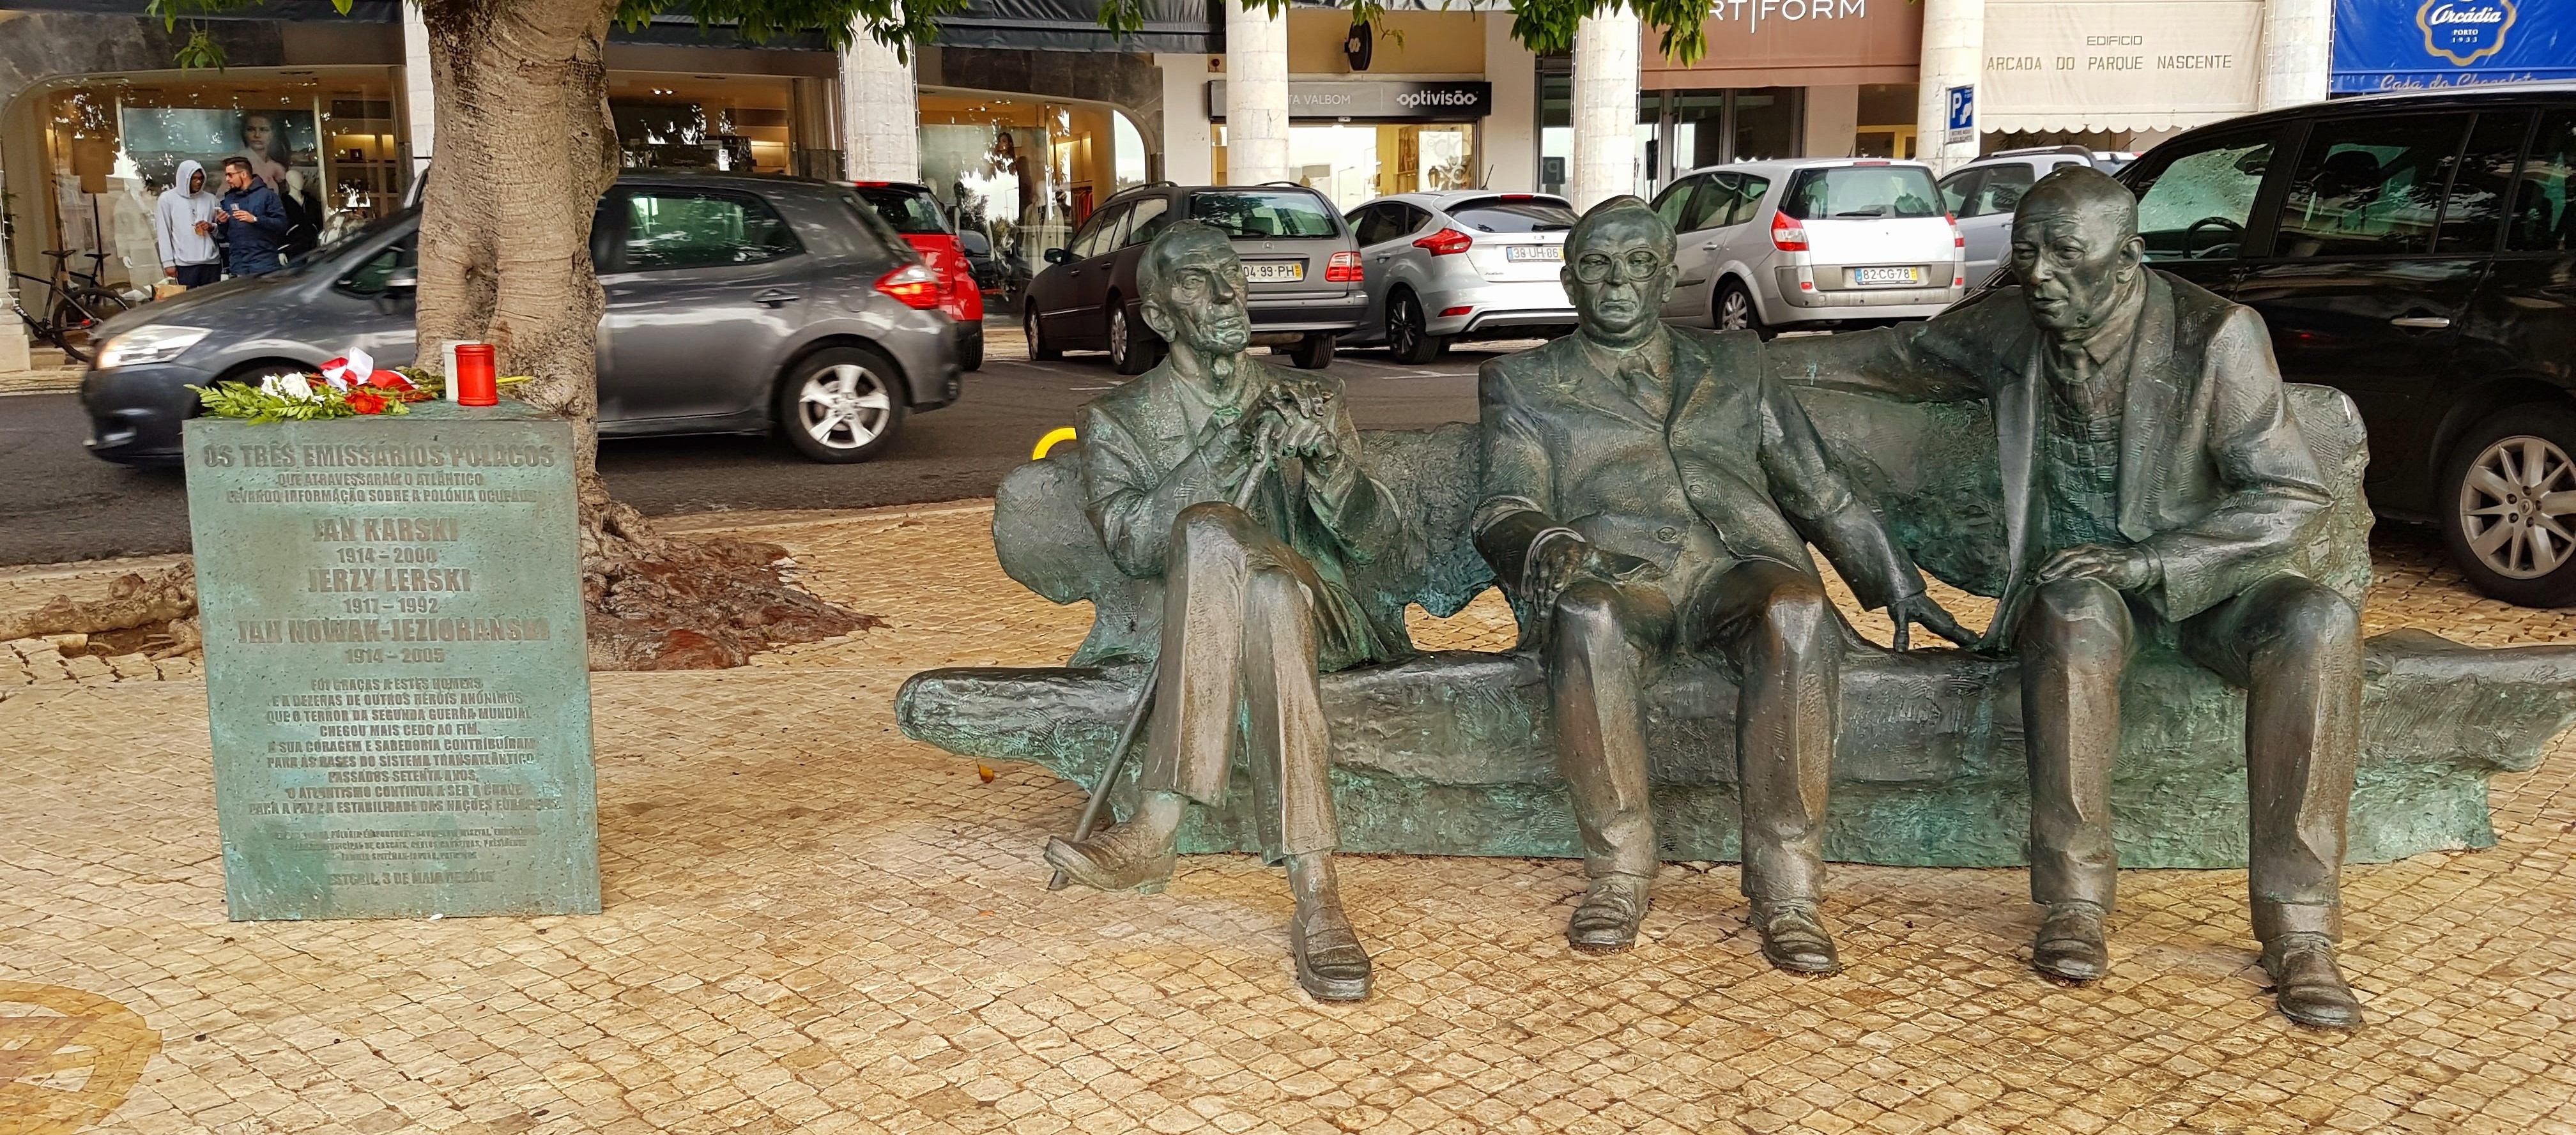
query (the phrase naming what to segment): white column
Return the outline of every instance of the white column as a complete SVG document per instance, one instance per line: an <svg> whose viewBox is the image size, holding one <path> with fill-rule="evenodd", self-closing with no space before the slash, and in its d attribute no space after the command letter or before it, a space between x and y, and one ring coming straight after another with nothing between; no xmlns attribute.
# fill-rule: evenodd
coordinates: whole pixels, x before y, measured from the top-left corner
<svg viewBox="0 0 2576 1135"><path fill-rule="evenodd" d="M1499 9L1474 15L1483 25L1485 79L1492 85L1493 99L1491 114L1481 125L1480 169L1476 172L1485 188L1503 192L1530 192L1536 189L1538 170L1538 131L1535 56L1509 34L1512 18L1508 11Z"/></svg>
<svg viewBox="0 0 2576 1135"><path fill-rule="evenodd" d="M427 168L434 152L435 126L435 104L428 36L420 10L416 4L401 4L405 56L403 104L407 120L413 177L418 178Z"/></svg>
<svg viewBox="0 0 2576 1135"><path fill-rule="evenodd" d="M1852 84L1810 86L1806 88L1804 107L1804 157L1847 157L1853 154L1858 122L1860 86Z"/></svg>
<svg viewBox="0 0 2576 1135"><path fill-rule="evenodd" d="M1161 73L1164 152L1164 178L1183 185L1213 184L1213 128L1209 116L1208 83L1217 76L1210 64L1218 57L1193 53L1158 53L1153 57Z"/></svg>
<svg viewBox="0 0 2576 1135"><path fill-rule="evenodd" d="M2261 29L2264 69L2260 83L2259 104L2262 110L2327 99L2331 76L2331 35L2333 0L2265 0Z"/></svg>
<svg viewBox="0 0 2576 1135"><path fill-rule="evenodd" d="M1574 41L1572 106L1573 152L1567 194L1576 210L1585 210L1606 199L1636 191L1637 134L1642 36L1639 16L1624 5L1580 21Z"/></svg>
<svg viewBox="0 0 2576 1135"><path fill-rule="evenodd" d="M850 179L913 182L921 179L916 88L913 67L875 39L862 27L854 28L852 45L840 56L843 104L841 145L844 152L844 172Z"/></svg>
<svg viewBox="0 0 2576 1135"><path fill-rule="evenodd" d="M1289 154L1288 72L1288 31L1286 15L1273 15L1261 7L1248 9L1237 0L1218 0L1227 9L1226 100L1227 183L1240 185L1293 179Z"/></svg>
<svg viewBox="0 0 2576 1135"><path fill-rule="evenodd" d="M1918 155L1941 173L1978 156L1978 141L1973 135L1956 146L1947 143L1948 111L1947 90L1953 86L1981 84L1982 70L1984 0L1923 0L1922 54L1918 80ZM1980 90L1978 110L1980 122L1987 110Z"/></svg>
<svg viewBox="0 0 2576 1135"><path fill-rule="evenodd" d="M5 235L6 225L0 225L0 372L23 371L31 368L31 343L23 323L8 302L18 297L15 277L7 272L14 265ZM0 187L6 187L6 171L0 171ZM6 202L6 195L0 195L0 202Z"/></svg>

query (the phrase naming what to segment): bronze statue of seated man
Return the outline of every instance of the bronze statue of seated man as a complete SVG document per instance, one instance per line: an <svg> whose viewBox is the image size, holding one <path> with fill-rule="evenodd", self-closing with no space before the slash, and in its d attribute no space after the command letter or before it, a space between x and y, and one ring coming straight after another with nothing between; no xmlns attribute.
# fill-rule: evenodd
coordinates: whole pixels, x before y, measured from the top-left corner
<svg viewBox="0 0 2576 1135"><path fill-rule="evenodd" d="M2145 266L2134 195L2091 168L2066 167L2037 182L2017 207L2009 262L2022 282L1918 324L1771 346L1775 376L1900 399L1987 401L1997 426L2010 573L1985 639L2019 657L2031 796L2032 898L2047 909L2033 949L2037 969L2078 983L2101 977L2109 963L2105 939L2118 866L2109 804L2114 759L2120 746L2122 675L2143 643L2171 646L2244 691L2253 927L2283 1015L2311 1026L2354 1027L2362 1013L2336 967L2340 874L2361 729L2363 651L2357 610L2343 596L2297 570L2298 554L2334 499L2289 408L2261 319L2248 309Z"/></svg>
<svg viewBox="0 0 2576 1135"><path fill-rule="evenodd" d="M1102 890L1161 890L1174 869L1175 837L1188 803L1223 804L1238 736L1246 742L1266 860L1285 863L1296 904L1289 936L1300 984L1318 999L1359 1000L1370 991L1371 964L1340 906L1332 860L1339 834L1328 776L1330 753L1316 675L1410 652L1402 625L1379 626L1351 592L1348 567L1410 548L1407 519L1360 463L1359 443L1334 378L1278 372L1248 355L1250 325L1243 268L1222 231L1190 221L1172 225L1154 239L1137 268L1144 320L1170 347L1162 364L1084 407L1078 424L1087 514L1121 572L1162 581L1160 646L1138 808L1128 822L1095 839L1049 842L1044 857L1076 881Z"/></svg>
<svg viewBox="0 0 2576 1135"><path fill-rule="evenodd" d="M1568 236L1563 281L1579 313L1580 329L1541 348L1487 362L1481 376L1482 492L1474 539L1520 614L1525 648L1540 653L1552 700L1559 768L1570 789L1590 885L1567 930L1574 948L1598 952L1632 945L1648 906L1648 884L1658 865L1641 689L1678 655L1713 653L1738 668L1742 882L1766 958L1786 971L1830 974L1841 964L1817 906L1824 876L1821 853L1843 643L1838 620L1806 547L1814 542L1869 606L1889 606L1901 630L1916 622L1961 642L1968 636L1925 596L1921 575L1832 463L1798 401L1767 377L1757 337L1666 327L1658 315L1674 283L1674 230L1637 198L1617 198L1591 209Z"/></svg>

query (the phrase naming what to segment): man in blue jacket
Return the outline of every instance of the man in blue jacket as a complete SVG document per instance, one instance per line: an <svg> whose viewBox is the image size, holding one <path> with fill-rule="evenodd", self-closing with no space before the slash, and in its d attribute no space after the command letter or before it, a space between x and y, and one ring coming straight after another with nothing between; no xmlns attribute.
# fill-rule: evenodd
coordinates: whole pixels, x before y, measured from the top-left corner
<svg viewBox="0 0 2576 1135"><path fill-rule="evenodd" d="M226 248L228 270L235 276L258 276L283 267L279 250L291 222L278 194L253 173L250 162L240 156L225 159L224 174L227 190L217 207L217 218Z"/></svg>

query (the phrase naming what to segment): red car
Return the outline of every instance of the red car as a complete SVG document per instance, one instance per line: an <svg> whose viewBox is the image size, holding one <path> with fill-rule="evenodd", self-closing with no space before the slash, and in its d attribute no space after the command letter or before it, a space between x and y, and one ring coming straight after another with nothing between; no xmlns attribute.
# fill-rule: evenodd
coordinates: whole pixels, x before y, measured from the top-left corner
<svg viewBox="0 0 2576 1135"><path fill-rule="evenodd" d="M939 281L939 308L955 320L961 332L957 352L962 370L979 370L984 356L983 299L960 241L935 197L926 186L898 182L866 181L853 183L860 197L876 210L880 217L917 250Z"/></svg>

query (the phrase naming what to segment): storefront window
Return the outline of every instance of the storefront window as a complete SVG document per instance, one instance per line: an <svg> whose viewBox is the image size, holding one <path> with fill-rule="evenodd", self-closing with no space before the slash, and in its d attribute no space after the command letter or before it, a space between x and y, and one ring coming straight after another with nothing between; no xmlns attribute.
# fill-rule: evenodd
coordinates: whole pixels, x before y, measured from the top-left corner
<svg viewBox="0 0 2576 1135"><path fill-rule="evenodd" d="M1853 152L1856 157L1912 158L1917 155L1915 122L1917 90L1916 84L1868 84L1860 87L1857 124Z"/></svg>
<svg viewBox="0 0 2576 1135"><path fill-rule="evenodd" d="M1294 181L1325 194L1342 211L1388 194L1474 187L1478 171L1473 124L1464 123L1385 124L1319 123L1291 125L1289 162ZM1221 134L1215 164L1220 182L1225 182Z"/></svg>
<svg viewBox="0 0 2576 1135"><path fill-rule="evenodd" d="M1539 60L1538 96L1540 141L1538 188L1541 193L1561 195L1567 191L1572 155L1571 104L1572 76L1563 69L1566 60L1553 58Z"/></svg>
<svg viewBox="0 0 2576 1135"><path fill-rule="evenodd" d="M1802 156L1802 88L1756 88L1752 89L1649 91L1640 94L1637 194L1649 197L1692 169L1724 163Z"/></svg>
<svg viewBox="0 0 2576 1135"><path fill-rule="evenodd" d="M785 77L680 75L643 72L619 72L611 74L609 105L618 135L622 165L631 169L703 169L770 174L794 172L790 80Z"/></svg>
<svg viewBox="0 0 2576 1135"><path fill-rule="evenodd" d="M919 94L921 177L961 232L980 234L1005 266L1005 291L1014 292L1042 267L1044 250L1063 246L1096 206L1121 189L1148 180L1148 160L1141 132L1123 113L1106 106L980 92L925 89Z"/></svg>
<svg viewBox="0 0 2576 1135"><path fill-rule="evenodd" d="M12 241L22 272L46 247L107 254L98 271L109 286L141 287L160 277L160 258L151 221L158 194L168 188L181 161L197 161L207 174L206 192L221 194L222 159L238 155L251 160L255 174L278 193L292 223L286 242L291 256L398 208L410 174L389 74L382 68L235 69L214 73L167 73L95 78L32 95L0 132L37 137L49 177L34 180L10 203L17 232L40 232L50 239Z"/></svg>

